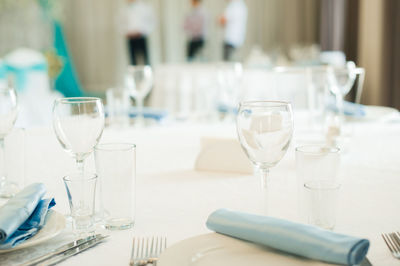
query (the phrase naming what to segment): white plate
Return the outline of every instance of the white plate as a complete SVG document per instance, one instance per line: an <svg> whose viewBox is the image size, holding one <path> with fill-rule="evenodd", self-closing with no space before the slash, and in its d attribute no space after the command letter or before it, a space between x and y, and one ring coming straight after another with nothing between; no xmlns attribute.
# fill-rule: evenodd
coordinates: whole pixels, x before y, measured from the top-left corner
<svg viewBox="0 0 400 266"><path fill-rule="evenodd" d="M225 265L234 266L253 265L251 266L266 265L331 265L318 261L310 260L302 257L294 256L265 247L248 242L215 233L211 233L190 238L182 241L166 249L161 255L157 264L159 266L223 266Z"/></svg>
<svg viewBox="0 0 400 266"><path fill-rule="evenodd" d="M66 221L64 216L56 211L50 210L48 214L47 221L44 227L34 236L28 240L21 244L15 247L10 249L0 250L0 253L3 253L21 249L33 246L48 240L56 236L64 229L66 225Z"/></svg>

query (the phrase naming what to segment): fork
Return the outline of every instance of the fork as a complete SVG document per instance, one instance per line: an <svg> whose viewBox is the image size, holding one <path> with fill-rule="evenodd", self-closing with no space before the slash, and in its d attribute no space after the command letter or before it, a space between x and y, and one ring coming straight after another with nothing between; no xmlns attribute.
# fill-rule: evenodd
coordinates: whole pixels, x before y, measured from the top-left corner
<svg viewBox="0 0 400 266"><path fill-rule="evenodd" d="M400 259L400 233L398 232L395 232L387 234L382 234L382 237L384 240L389 249L395 258Z"/></svg>
<svg viewBox="0 0 400 266"><path fill-rule="evenodd" d="M158 258L161 253L166 247L167 241L165 237L156 237L152 237L140 238L133 238L132 249L130 263L131 266L141 266L146 265L150 263L156 265Z"/></svg>

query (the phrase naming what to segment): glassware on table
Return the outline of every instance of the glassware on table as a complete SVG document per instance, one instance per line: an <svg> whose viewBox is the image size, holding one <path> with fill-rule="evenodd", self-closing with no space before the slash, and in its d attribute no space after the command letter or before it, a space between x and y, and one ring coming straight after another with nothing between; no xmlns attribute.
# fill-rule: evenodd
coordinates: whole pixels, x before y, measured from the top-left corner
<svg viewBox="0 0 400 266"><path fill-rule="evenodd" d="M108 120L109 125L121 127L125 127L129 125L129 110L131 105L130 102L130 98L129 91L124 88L109 88L106 93L107 104Z"/></svg>
<svg viewBox="0 0 400 266"><path fill-rule="evenodd" d="M251 101L247 102L241 102L236 120L237 130L239 140L244 151L254 166L256 171L260 177L263 196L263 212L267 213L268 203L268 181L269 169L275 166L284 156L291 142L293 131L293 117L290 103L275 101Z"/></svg>
<svg viewBox="0 0 400 266"><path fill-rule="evenodd" d="M15 91L12 87L9 86L5 87L1 87L0 90L0 197L5 198L9 198L14 196L18 189L17 185L9 181L7 176L5 154L5 150L4 139L9 133L12 129L14 125L17 118L18 110L17 97Z"/></svg>
<svg viewBox="0 0 400 266"><path fill-rule="evenodd" d="M298 203L299 217L303 222L307 222L307 197L305 184L314 184L311 182L325 182L321 184L338 184L338 174L340 167L340 149L335 147L336 148L329 147L322 145L306 145L304 146L296 147L295 151L296 163L296 170L298 193Z"/></svg>
<svg viewBox="0 0 400 266"><path fill-rule="evenodd" d="M320 227L324 229L333 230L336 224L336 215L338 194L340 186L341 185L331 180L313 180L315 181L306 182L304 186L306 202L307 216L307 222L312 225Z"/></svg>
<svg viewBox="0 0 400 266"><path fill-rule="evenodd" d="M63 177L63 179L67 194L73 223L73 229L78 233L82 233L87 232L94 231L94 220L95 202L95 198L97 182L97 174L84 174L82 177L81 173L76 173Z"/></svg>
<svg viewBox="0 0 400 266"><path fill-rule="evenodd" d="M102 200L101 207L100 207L106 228L112 230L128 229L133 226L135 219L135 196L136 145L128 143L109 143L105 144L100 144L95 147L95 158L96 170L99 177L100 193Z"/></svg>
<svg viewBox="0 0 400 266"><path fill-rule="evenodd" d="M104 115L104 108L100 98L90 97L78 97L74 98L62 98L55 100L53 108L53 125L57 138L65 151L71 154L75 160L77 165L78 170L83 176L84 168L84 161L90 154L99 141L103 131L105 122Z"/></svg>
<svg viewBox="0 0 400 266"><path fill-rule="evenodd" d="M224 112L226 112L226 117L228 121L236 112L236 108L238 104L241 94L240 96L241 91L240 91L243 74L243 67L241 63L237 62L225 62L217 64L217 80L220 88L219 105L220 103L219 109Z"/></svg>
<svg viewBox="0 0 400 266"><path fill-rule="evenodd" d="M152 68L147 65L145 66L129 66L127 72L125 83L126 81L126 86L130 92L131 97L133 97L136 103L137 111L137 124L142 125L144 122L143 110L144 104L144 100L150 91L153 85L153 75Z"/></svg>
<svg viewBox="0 0 400 266"><path fill-rule="evenodd" d="M349 92L353 86L355 82L356 78L356 67L354 62L349 61L345 67L328 67L327 72L327 77L329 90L335 95L339 122L343 124L344 118L344 98Z"/></svg>

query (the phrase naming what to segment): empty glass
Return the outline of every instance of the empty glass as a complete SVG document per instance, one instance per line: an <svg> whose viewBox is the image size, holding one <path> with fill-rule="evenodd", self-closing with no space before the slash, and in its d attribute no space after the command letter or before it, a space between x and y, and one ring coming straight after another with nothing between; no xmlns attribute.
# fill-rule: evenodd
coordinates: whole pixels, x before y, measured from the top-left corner
<svg viewBox="0 0 400 266"><path fill-rule="evenodd" d="M296 171L298 187L298 209L300 218L305 222L307 219L307 204L305 184L313 184L313 182L324 182L320 184L334 184L338 183L338 174L340 166L340 152L339 148L327 147L323 145L304 145L296 148L295 154L296 158Z"/></svg>
<svg viewBox="0 0 400 266"><path fill-rule="evenodd" d="M73 220L73 227L75 231L79 233L81 232L94 231L94 220L95 202L95 198L97 179L97 174L84 174L82 177L81 173L66 175L63 179L67 194L70 208L71 212L71 216Z"/></svg>
<svg viewBox="0 0 400 266"><path fill-rule="evenodd" d="M18 189L16 185L8 180L6 171L6 167L4 139L7 135L12 129L17 118L18 111L17 98L15 91L12 87L1 87L0 90L0 197L5 198L9 198L15 195Z"/></svg>
<svg viewBox="0 0 400 266"><path fill-rule="evenodd" d="M108 121L110 125L116 125L114 126L124 127L129 125L129 110L131 105L129 91L123 88L112 88L107 90L106 95L107 101Z"/></svg>
<svg viewBox="0 0 400 266"><path fill-rule="evenodd" d="M100 144L95 147L95 158L96 170L99 176L102 201L103 217L107 229L127 229L132 227L134 223L135 209L135 177L136 145L127 143L110 143L106 144Z"/></svg>
<svg viewBox="0 0 400 266"><path fill-rule="evenodd" d="M143 112L144 100L147 95L150 91L153 85L153 77L152 68L147 65L145 66L129 66L128 68L125 83L126 81L126 86L129 90L131 96L135 99L137 110L137 124L144 124L144 119Z"/></svg>
<svg viewBox="0 0 400 266"><path fill-rule="evenodd" d="M260 177L262 190L264 197L264 204L263 211L267 213L267 198L268 194L267 191L268 185L267 185L269 169L274 166L282 159L286 152L292 139L293 127L293 117L290 103L275 101L250 101L240 103L239 110L236 121L238 137L244 151L255 167L256 171Z"/></svg>
<svg viewBox="0 0 400 266"><path fill-rule="evenodd" d="M105 118L103 105L100 98L88 97L77 97L75 98L61 98L56 100L53 107L53 125L57 138L65 151L71 154L76 161L78 170L82 175L84 171L84 161L87 157L92 152L94 147L98 142L102 134L104 128Z"/></svg>
<svg viewBox="0 0 400 266"><path fill-rule="evenodd" d="M334 181L326 180L318 180L314 181L311 181L304 184L306 200L307 223L326 229L331 230L335 227L336 221L336 217L337 201L340 185Z"/></svg>

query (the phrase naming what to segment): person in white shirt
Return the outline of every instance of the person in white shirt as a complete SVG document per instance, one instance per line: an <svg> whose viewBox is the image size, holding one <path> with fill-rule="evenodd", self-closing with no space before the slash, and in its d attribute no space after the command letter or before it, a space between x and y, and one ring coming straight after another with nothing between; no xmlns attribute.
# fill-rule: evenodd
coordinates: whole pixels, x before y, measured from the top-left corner
<svg viewBox="0 0 400 266"><path fill-rule="evenodd" d="M224 60L229 61L234 51L244 43L246 33L247 13L247 8L246 3L242 0L231 0L225 9L224 14L220 18L220 24L225 27L223 54Z"/></svg>
<svg viewBox="0 0 400 266"><path fill-rule="evenodd" d="M197 54L201 51L204 45L207 30L208 16L206 11L201 4L201 0L191 0L192 4L192 9L190 13L186 17L184 23L184 29L189 39L187 50L187 56L189 61L193 60Z"/></svg>
<svg viewBox="0 0 400 266"><path fill-rule="evenodd" d="M147 47L147 36L153 31L155 24L155 15L153 9L149 4L142 0L128 0L128 4L126 10L126 38L127 38L130 55L131 63L133 65L138 65L138 59L142 56L144 64L149 65L149 57Z"/></svg>

